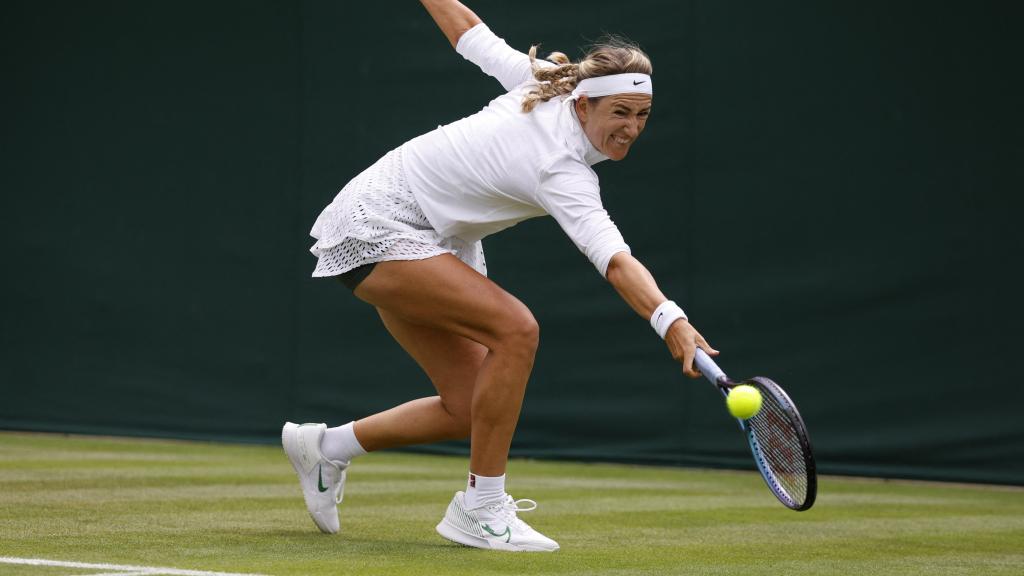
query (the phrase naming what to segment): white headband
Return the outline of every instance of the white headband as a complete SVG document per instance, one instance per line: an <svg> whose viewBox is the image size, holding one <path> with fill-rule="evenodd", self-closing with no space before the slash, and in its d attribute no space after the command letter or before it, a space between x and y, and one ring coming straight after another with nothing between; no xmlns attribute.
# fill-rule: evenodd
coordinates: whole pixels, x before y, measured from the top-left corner
<svg viewBox="0 0 1024 576"><path fill-rule="evenodd" d="M578 99L582 94L591 97L597 97L615 94L630 93L653 94L651 79L650 75L638 73L624 73L588 78L580 81L572 93L572 99Z"/></svg>

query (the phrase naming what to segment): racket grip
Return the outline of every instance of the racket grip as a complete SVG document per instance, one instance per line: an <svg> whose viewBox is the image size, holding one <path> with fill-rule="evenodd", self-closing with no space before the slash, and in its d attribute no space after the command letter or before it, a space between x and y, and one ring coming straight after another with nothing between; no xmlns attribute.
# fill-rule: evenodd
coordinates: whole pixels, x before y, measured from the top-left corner
<svg viewBox="0 0 1024 576"><path fill-rule="evenodd" d="M707 379L714 384L717 384L719 380L726 377L724 371L714 362L710 356L698 347L696 351L695 362L696 366Z"/></svg>

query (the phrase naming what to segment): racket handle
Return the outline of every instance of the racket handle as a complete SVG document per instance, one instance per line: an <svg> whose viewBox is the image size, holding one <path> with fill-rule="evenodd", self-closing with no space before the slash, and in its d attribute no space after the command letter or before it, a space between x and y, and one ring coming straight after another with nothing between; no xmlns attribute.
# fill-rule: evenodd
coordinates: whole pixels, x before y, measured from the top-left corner
<svg viewBox="0 0 1024 576"><path fill-rule="evenodd" d="M695 363L700 371L708 380L714 384L718 383L719 379L726 378L724 371L713 361L711 357L701 349L697 347L695 359Z"/></svg>

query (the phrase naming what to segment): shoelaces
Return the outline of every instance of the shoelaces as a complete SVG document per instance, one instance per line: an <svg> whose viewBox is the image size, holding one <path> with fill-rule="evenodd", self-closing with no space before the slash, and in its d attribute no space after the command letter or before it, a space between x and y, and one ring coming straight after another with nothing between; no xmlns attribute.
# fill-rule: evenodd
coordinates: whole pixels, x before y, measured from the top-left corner
<svg viewBox="0 0 1024 576"><path fill-rule="evenodd" d="M506 523L514 526L520 529L529 529L528 525L517 517L517 512L527 512L535 510L538 508L537 502L530 499L522 499L514 500L511 496L506 494L504 501L487 506L487 509L499 517Z"/></svg>
<svg viewBox="0 0 1024 576"><path fill-rule="evenodd" d="M337 504L341 504L343 500L344 489L347 471L347 468L340 468L340 475L338 484L335 490L335 500Z"/></svg>

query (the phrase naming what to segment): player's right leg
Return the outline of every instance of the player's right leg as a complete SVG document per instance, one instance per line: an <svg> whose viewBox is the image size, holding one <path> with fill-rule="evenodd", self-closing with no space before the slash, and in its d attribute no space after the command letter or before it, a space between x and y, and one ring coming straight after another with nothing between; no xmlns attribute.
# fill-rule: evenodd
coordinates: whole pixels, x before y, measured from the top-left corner
<svg viewBox="0 0 1024 576"><path fill-rule="evenodd" d="M499 476L505 473L507 457L539 341L539 329L533 316L524 304L494 283L450 254L446 254L422 260L381 262L355 290L355 295L395 318L457 335L482 345L487 351L478 370L470 402L471 426L471 470L484 476ZM392 424L374 425L358 425L360 442L373 449L389 447L388 436L395 433Z"/></svg>
<svg viewBox="0 0 1024 576"><path fill-rule="evenodd" d="M502 479L493 497L468 504L465 493L457 492L436 530L444 537L468 546L519 551L557 551L558 545L518 518L517 513L537 507L532 501L514 501L502 488L511 439L516 426L538 342L538 327L526 306L492 282L450 255L418 261L379 264L355 291L357 296L376 306L392 334L429 375L440 393L438 400L426 399L411 402L356 422L356 429L361 443L370 450L414 442L441 439L444 433L465 434L464 420L468 405L472 473ZM436 348L447 343L463 351L457 359ZM453 369L447 361L465 361L473 370Z"/></svg>

